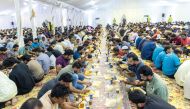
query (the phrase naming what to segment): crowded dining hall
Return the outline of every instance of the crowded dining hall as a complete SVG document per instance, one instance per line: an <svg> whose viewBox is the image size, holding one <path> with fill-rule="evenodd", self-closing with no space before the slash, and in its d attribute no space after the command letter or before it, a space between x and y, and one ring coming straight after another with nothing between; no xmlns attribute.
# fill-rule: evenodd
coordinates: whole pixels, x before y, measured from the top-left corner
<svg viewBox="0 0 190 109"><path fill-rule="evenodd" d="M115 0L18 0L0 0L0 9L0 109L190 109L190 21L190 16L188 16L188 12L190 4L189 0Z"/></svg>

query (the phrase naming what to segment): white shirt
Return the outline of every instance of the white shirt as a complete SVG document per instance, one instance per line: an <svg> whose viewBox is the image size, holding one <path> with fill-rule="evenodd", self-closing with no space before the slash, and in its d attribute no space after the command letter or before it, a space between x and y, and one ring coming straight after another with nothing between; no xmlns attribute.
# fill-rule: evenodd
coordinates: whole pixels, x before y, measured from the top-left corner
<svg viewBox="0 0 190 109"><path fill-rule="evenodd" d="M54 66L55 68L56 64L56 58L53 54L50 56L50 60L51 64L50 62L51 66Z"/></svg>
<svg viewBox="0 0 190 109"><path fill-rule="evenodd" d="M190 72L188 72L188 74L186 76L184 83L184 97L188 99L190 99L190 83L189 85L190 81Z"/></svg>
<svg viewBox="0 0 190 109"><path fill-rule="evenodd" d="M0 102L5 102L11 99L17 95L17 87L15 83L7 77L4 73L0 71Z"/></svg>
<svg viewBox="0 0 190 109"><path fill-rule="evenodd" d="M69 41L71 40L67 40L65 39L62 43L65 45L63 46L71 49L73 49L74 45Z"/></svg>
<svg viewBox="0 0 190 109"><path fill-rule="evenodd" d="M183 62L184 63L180 65L177 71L174 76L177 84L181 86L185 85L184 84L184 82L185 78L190 71L190 60L187 60Z"/></svg>
<svg viewBox="0 0 190 109"><path fill-rule="evenodd" d="M50 99L49 96L51 92L51 90L47 92L40 98L40 102L41 101L43 105L43 109L58 109L58 104L53 104Z"/></svg>
<svg viewBox="0 0 190 109"><path fill-rule="evenodd" d="M63 54L64 54L64 50L61 44L57 43L54 48L54 49L59 51Z"/></svg>

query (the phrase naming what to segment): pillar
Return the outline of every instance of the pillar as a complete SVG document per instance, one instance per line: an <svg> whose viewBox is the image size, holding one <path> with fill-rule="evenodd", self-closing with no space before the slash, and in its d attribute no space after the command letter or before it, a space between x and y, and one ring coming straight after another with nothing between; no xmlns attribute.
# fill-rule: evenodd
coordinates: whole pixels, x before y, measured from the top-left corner
<svg viewBox="0 0 190 109"><path fill-rule="evenodd" d="M19 47L23 47L24 46L24 42L23 37L24 39L23 35L22 26L21 13L21 5L20 7L21 3L20 5L21 1L22 0L14 0L14 2L16 13L16 17L17 31L17 35L19 42Z"/></svg>

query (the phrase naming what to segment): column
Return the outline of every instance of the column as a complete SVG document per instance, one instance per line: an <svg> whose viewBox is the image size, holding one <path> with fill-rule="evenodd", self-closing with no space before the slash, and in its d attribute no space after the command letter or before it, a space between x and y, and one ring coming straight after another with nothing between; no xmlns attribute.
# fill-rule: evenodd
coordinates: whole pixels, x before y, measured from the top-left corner
<svg viewBox="0 0 190 109"><path fill-rule="evenodd" d="M37 38L37 32L35 22L35 11L33 7L32 2L34 0L30 0L29 4L30 6L29 5L30 16L31 28L32 26L33 39Z"/></svg>
<svg viewBox="0 0 190 109"><path fill-rule="evenodd" d="M62 3L60 8L61 12L61 24L62 32L64 32L64 14L63 5Z"/></svg>
<svg viewBox="0 0 190 109"><path fill-rule="evenodd" d="M54 15L55 9L56 8L52 6L51 15L51 21L52 27L51 25L52 29L53 35L55 34L55 17Z"/></svg>
<svg viewBox="0 0 190 109"><path fill-rule="evenodd" d="M17 31L17 35L19 42L19 47L23 47L24 45L23 35L22 26L21 13L21 7L20 6L21 0L14 0L14 2L16 13L16 17Z"/></svg>

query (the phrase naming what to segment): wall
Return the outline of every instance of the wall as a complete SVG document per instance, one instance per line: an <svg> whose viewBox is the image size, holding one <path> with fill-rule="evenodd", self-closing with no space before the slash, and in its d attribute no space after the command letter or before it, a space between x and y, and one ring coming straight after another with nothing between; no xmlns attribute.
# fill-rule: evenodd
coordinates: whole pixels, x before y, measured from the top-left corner
<svg viewBox="0 0 190 109"><path fill-rule="evenodd" d="M13 26L11 24L12 21L14 21L14 17L10 16L0 16L0 29L12 28Z"/></svg>
<svg viewBox="0 0 190 109"><path fill-rule="evenodd" d="M188 12L189 9L190 11L190 3L180 3L176 2L176 3L170 1L170 2L151 0L153 1L143 0L110 0L112 3L106 6L100 7L96 10L92 10L94 11L93 14L94 17L92 22L95 26L94 19L96 18L100 18L104 25L108 23L112 23L113 19L116 18L118 24L120 22L123 15L125 15L127 19L128 22L142 22L146 21L146 17L145 19L144 15L150 15L152 22L157 22L162 21L162 13L165 13L167 17L166 16L165 20L167 20L167 18L170 14L173 16L174 21L190 21L190 15Z"/></svg>
<svg viewBox="0 0 190 109"><path fill-rule="evenodd" d="M62 26L63 22L65 27L66 26L69 25L68 20L68 16L72 16L72 25L78 25L83 24L81 25L87 24L86 21L87 20L83 17L85 16L83 12L78 10L74 10L71 14L71 12L68 13L66 8L61 8L50 5L45 4L40 2L33 4L33 8L35 12L35 23L36 27L41 27L43 22L46 20L53 22L54 22L54 26ZM2 13L7 15L1 15L1 11L0 14L0 29L12 28L11 22L14 21L16 27L15 14L15 10L11 9L13 10L9 10ZM28 27L26 28L31 28L30 17L31 17L28 4L22 8L21 13L22 26L23 28ZM63 15L63 19L62 17Z"/></svg>

